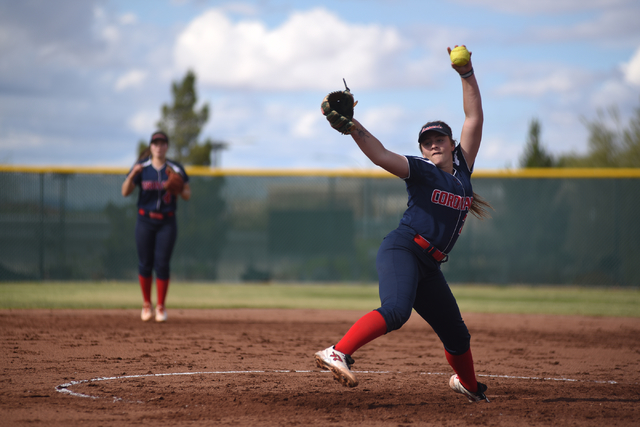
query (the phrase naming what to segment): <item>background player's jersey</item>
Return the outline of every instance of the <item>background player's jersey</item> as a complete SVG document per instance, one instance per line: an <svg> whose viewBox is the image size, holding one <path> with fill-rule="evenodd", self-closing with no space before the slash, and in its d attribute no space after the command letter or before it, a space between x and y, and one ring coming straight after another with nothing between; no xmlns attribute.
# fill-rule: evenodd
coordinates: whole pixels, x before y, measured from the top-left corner
<svg viewBox="0 0 640 427"><path fill-rule="evenodd" d="M452 249L461 231L473 198L473 193L470 180L472 171L468 166L459 145L453 150L453 161L454 173L450 174L441 170L434 164L425 158L416 156L406 156L409 163L410 175L405 180L408 197L408 207L399 223L408 226L426 239L441 251L447 253Z"/></svg>
<svg viewBox="0 0 640 427"><path fill-rule="evenodd" d="M182 175L185 183L189 182L189 178L182 165L167 158L165 165L159 171L152 166L151 157L137 162L143 165L142 172L133 179L134 184L140 187L137 204L138 208L151 212L160 212L162 213L175 212L177 208L177 197L172 195L163 188L163 183L168 180L166 169L169 166Z"/></svg>

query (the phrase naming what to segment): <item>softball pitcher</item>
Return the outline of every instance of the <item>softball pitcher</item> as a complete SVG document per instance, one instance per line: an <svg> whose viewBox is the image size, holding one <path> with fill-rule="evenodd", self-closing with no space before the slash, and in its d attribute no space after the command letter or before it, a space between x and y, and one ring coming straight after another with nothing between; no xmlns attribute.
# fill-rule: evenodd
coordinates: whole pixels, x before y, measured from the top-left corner
<svg viewBox="0 0 640 427"><path fill-rule="evenodd" d="M165 303L170 277L170 260L177 236L176 213L178 195L185 200L190 200L191 191L188 183L189 179L182 165L166 158L169 141L168 135L158 130L151 137L149 146L131 169L122 185L122 194L125 198L132 193L136 186L140 187L137 204L138 212L135 231L136 244L139 261L138 267L139 279L143 297L143 307L140 318L144 321L149 321L153 316L151 299L152 271L156 271L157 303L155 310L155 321L164 323L167 319Z"/></svg>
<svg viewBox="0 0 640 427"><path fill-rule="evenodd" d="M483 122L483 112L479 87L470 61L463 66L451 65L461 78L465 118L458 146L452 137L451 127L441 121L428 122L420 129L418 139L421 156L400 155L388 150L357 121L351 117L336 118L331 109L326 107L327 97L323 103L323 111L335 129L351 135L361 150L372 162L405 181L408 194L408 206L397 228L388 234L381 244L376 259L381 307L361 317L335 345L314 354L318 367L332 371L335 379L345 386L354 387L359 382L350 368L354 362L351 355L365 344L385 334L398 329L407 322L413 309L431 326L443 344L446 358L455 373L450 379L449 384L453 391L463 394L472 402L488 400L485 394L487 387L476 379L470 344L470 335L461 315L456 301L440 268L458 239L469 211L481 218L486 216L489 205L474 194L470 180L481 141ZM352 104L343 100L339 104Z"/></svg>

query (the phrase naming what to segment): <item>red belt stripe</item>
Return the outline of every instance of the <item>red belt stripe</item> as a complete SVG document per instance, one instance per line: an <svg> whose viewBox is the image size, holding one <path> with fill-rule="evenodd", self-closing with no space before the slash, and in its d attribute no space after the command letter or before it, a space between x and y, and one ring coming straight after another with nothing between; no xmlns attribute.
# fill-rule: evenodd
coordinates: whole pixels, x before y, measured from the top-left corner
<svg viewBox="0 0 640 427"><path fill-rule="evenodd" d="M436 261L441 262L448 256L439 250L428 241L418 234L416 234L413 240L420 246L430 254Z"/></svg>
<svg viewBox="0 0 640 427"><path fill-rule="evenodd" d="M138 212L141 215L146 216L150 218L158 220L162 220L165 218L174 216L174 212L171 211L163 214L164 213L150 211L146 211L143 209L139 209Z"/></svg>

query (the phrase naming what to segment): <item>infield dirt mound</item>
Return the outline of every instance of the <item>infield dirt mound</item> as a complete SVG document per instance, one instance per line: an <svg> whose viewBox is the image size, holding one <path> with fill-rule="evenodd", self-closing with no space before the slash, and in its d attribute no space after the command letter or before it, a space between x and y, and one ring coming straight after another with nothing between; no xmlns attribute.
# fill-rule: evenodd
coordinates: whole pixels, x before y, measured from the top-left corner
<svg viewBox="0 0 640 427"><path fill-rule="evenodd" d="M141 323L138 310L0 310L2 374L0 394L1 426L137 425L202 426L206 425L267 426L312 425L367 426L474 425L507 426L518 425L637 426L640 419L640 319L520 315L463 314L471 333L477 373L489 387L487 395L492 402L472 404L448 388L451 371L436 335L416 314L404 327L363 347L353 356L360 385L352 390L339 385L330 374L315 367L313 353L336 342L364 311L270 310L169 310L169 323Z"/></svg>

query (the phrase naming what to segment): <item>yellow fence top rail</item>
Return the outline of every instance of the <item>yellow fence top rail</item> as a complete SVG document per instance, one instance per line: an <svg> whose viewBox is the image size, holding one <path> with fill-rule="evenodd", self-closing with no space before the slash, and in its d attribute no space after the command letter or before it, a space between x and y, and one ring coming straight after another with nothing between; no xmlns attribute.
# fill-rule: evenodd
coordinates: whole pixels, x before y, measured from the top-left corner
<svg viewBox="0 0 640 427"><path fill-rule="evenodd" d="M640 178L640 168L525 168L523 169L485 170L479 170L473 173L473 178Z"/></svg>
<svg viewBox="0 0 640 427"><path fill-rule="evenodd" d="M394 178L394 176L381 169L239 169L213 168L202 166L187 166L186 170L189 175L198 176L267 176L271 177L284 176L313 176L355 178ZM525 169L477 170L472 177L477 179L488 178L589 178L626 178L635 179L640 178L640 168L527 168ZM69 174L104 174L125 175L130 169L126 167L77 166L38 166L0 165L0 173L46 173Z"/></svg>

